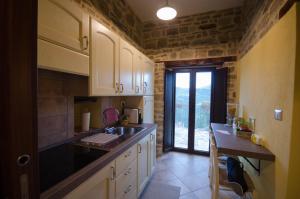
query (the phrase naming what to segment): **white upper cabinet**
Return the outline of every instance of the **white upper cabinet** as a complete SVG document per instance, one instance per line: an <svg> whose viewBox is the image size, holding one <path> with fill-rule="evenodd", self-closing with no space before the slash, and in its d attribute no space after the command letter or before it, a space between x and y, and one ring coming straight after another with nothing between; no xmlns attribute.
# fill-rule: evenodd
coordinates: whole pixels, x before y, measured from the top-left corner
<svg viewBox="0 0 300 199"><path fill-rule="evenodd" d="M109 96L118 95L119 71L119 36L114 33L98 22L91 18L91 40L90 63L90 96Z"/></svg>
<svg viewBox="0 0 300 199"><path fill-rule="evenodd" d="M89 64L89 16L76 3L69 0L39 0L38 7L38 65L42 68L52 69L64 72L87 75L89 74L88 66Z"/></svg>
<svg viewBox="0 0 300 199"><path fill-rule="evenodd" d="M142 95L143 93L143 54L136 50L136 52L134 58L134 74L135 92L136 95Z"/></svg>
<svg viewBox="0 0 300 199"><path fill-rule="evenodd" d="M134 95L135 93L134 73L134 57L136 50L135 48L128 43L122 39L120 39L120 86L119 91L120 89L120 95Z"/></svg>
<svg viewBox="0 0 300 199"><path fill-rule="evenodd" d="M144 66L143 73L143 94L146 95L153 95L154 93L154 64L148 57L144 56L144 61L143 68Z"/></svg>
<svg viewBox="0 0 300 199"><path fill-rule="evenodd" d="M89 30L89 18L88 14L84 13L82 9L75 3L69 0L39 0L38 13L38 32L39 38L49 41L62 46L79 52L88 54Z"/></svg>

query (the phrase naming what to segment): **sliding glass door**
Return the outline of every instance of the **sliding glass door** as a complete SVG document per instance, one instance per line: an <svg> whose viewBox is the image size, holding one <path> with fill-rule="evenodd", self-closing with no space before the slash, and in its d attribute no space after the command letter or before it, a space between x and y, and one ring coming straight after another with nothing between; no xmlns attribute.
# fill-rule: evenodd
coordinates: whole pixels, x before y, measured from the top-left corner
<svg viewBox="0 0 300 199"><path fill-rule="evenodd" d="M175 89L174 118L174 149L193 152L193 151L200 152L209 153L209 129L211 114L211 101L212 79L212 70L193 70L179 70L175 72Z"/></svg>

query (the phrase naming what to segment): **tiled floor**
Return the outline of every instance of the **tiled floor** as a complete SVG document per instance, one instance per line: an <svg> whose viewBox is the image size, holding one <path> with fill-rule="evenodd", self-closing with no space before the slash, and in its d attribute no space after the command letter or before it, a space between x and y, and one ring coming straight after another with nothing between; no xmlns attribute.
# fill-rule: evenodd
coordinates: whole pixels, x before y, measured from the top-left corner
<svg viewBox="0 0 300 199"><path fill-rule="evenodd" d="M150 183L157 182L163 183L175 186L181 187L180 199L211 199L211 192L209 184L208 172L209 164L209 158L204 156L185 154L186 153L170 152L165 154L157 160L156 168ZM225 198L227 199L236 198L232 192L224 191L220 194L220 198L224 199Z"/></svg>

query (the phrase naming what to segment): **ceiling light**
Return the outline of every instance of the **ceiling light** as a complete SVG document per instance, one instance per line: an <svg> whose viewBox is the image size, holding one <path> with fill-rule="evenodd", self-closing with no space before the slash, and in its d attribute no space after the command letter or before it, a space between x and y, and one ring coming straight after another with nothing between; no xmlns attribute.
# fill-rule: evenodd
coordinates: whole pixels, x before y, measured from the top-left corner
<svg viewBox="0 0 300 199"><path fill-rule="evenodd" d="M168 5L168 1L167 0L166 6L163 7L158 10L156 14L159 19L164 20L171 20L175 18L177 14L177 11L173 8Z"/></svg>

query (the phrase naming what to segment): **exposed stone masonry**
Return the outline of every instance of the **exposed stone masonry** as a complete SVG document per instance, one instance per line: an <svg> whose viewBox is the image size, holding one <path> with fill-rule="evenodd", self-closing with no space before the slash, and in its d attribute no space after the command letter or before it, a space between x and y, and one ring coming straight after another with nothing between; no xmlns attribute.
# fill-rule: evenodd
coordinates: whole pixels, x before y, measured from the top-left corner
<svg viewBox="0 0 300 199"><path fill-rule="evenodd" d="M106 16L113 21L116 25L136 42L140 45L143 46L143 34L142 32L143 28L143 24L124 0L90 0L95 7L102 12Z"/></svg>
<svg viewBox="0 0 300 199"><path fill-rule="evenodd" d="M279 11L288 0L246 0L243 9L243 19L246 29L240 42L239 49L239 56L241 57L247 53L265 34L279 19Z"/></svg>
<svg viewBox="0 0 300 199"><path fill-rule="evenodd" d="M161 21L152 21L144 23L144 46L148 55L155 57L160 56L167 53L171 54L157 59L174 60L175 56L171 53L177 52L182 49L190 49L181 52L179 59L186 59L197 56L206 57L215 57L227 55L236 55L237 51L237 45L241 38L243 30L241 8L228 9L220 11L216 11L200 14L183 17L179 17L169 22Z"/></svg>

